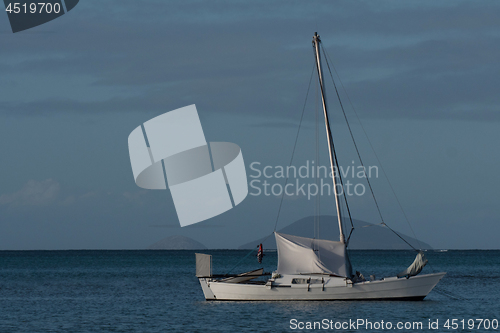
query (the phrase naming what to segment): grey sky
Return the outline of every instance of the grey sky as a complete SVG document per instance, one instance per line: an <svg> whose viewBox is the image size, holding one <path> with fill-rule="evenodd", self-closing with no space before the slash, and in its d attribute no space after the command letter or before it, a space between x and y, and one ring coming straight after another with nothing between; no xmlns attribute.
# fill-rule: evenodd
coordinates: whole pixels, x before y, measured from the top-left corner
<svg viewBox="0 0 500 333"><path fill-rule="evenodd" d="M500 161L497 144L500 140L500 74L500 4L494 1L471 2L465 1L215 1L86 1L81 1L70 13L46 24L12 35L6 15L0 15L0 138L0 249L135 248L144 248L164 237L181 233L213 248L235 247L272 232L279 203L277 197L250 196L235 209L200 224L180 229L169 191L143 191L134 184L127 148L127 136L135 127L157 115L190 104L196 103L207 141L230 141L240 145L250 175L249 164L256 160L265 165L288 165L313 63L311 40L314 31L318 31L401 201L418 237L438 248L498 248L499 221L497 165ZM412 234L382 177L373 181L387 223L397 230ZM344 166L352 163L352 147L331 94L334 133ZM314 113L307 113L296 157L297 167L314 158L312 150ZM280 227L313 213L312 201L288 198L284 204ZM378 223L376 212L367 195L352 201L356 218ZM354 117L350 119L367 165L378 164ZM322 198L322 214L334 214L331 198ZM327 163L326 150L322 150L321 163Z"/></svg>

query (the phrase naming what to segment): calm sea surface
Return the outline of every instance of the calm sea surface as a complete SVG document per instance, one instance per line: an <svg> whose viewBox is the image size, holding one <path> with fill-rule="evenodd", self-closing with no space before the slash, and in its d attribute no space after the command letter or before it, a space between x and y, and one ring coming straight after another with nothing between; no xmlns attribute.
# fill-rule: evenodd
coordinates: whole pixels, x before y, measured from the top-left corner
<svg viewBox="0 0 500 333"><path fill-rule="evenodd" d="M443 271L449 272L423 302L384 301L276 302L231 302L205 301L198 281L195 276L195 251L0 251L0 332L239 332L245 331L268 332L284 332L313 331L297 328L310 322L342 323L362 319L375 325L390 322L395 332L397 322L422 322L423 329L407 329L402 331L428 331L429 319L434 323L438 320L438 329L433 332L454 332L500 331L500 327L494 330L495 320L500 320L500 251L446 251L425 253L430 262L424 269L424 273ZM366 276L374 274L378 277L393 275L405 268L413 261L415 253L408 251L350 251L354 269L359 270ZM213 255L213 273L226 273L249 252L241 250L201 251ZM231 272L236 273L261 267L252 254ZM276 267L276 252L269 252L264 256L263 267L271 273ZM351 326L342 331L390 331L360 326L356 330ZM488 319L477 328L479 321L475 321L473 330L468 328L468 319ZM448 319L457 319L457 329L443 327ZM290 322L296 318L297 329L292 329ZM319 329L315 331L336 331L334 326L330 329ZM489 331L484 327L489 321Z"/></svg>

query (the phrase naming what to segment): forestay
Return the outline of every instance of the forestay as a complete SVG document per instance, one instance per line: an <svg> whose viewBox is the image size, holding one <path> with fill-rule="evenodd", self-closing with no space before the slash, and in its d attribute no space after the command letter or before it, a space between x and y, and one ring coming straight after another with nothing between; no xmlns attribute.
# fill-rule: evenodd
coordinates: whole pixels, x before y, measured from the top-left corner
<svg viewBox="0 0 500 333"><path fill-rule="evenodd" d="M303 274L316 273L331 274L345 277L349 275L348 271L350 267L346 251L345 244L337 241L324 240L308 238L284 234L275 232L278 254L278 267L277 272L280 274Z"/></svg>

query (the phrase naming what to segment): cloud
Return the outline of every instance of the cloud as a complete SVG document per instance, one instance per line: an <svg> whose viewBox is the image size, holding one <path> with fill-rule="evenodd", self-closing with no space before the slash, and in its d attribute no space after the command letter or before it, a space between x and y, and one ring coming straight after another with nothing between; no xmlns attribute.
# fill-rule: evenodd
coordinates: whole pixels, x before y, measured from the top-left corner
<svg viewBox="0 0 500 333"><path fill-rule="evenodd" d="M46 206L54 203L60 200L60 184L56 181L52 179L42 180L44 181L29 180L19 191L9 194L4 194L0 196L0 205L8 205L16 207L31 206Z"/></svg>
<svg viewBox="0 0 500 333"><path fill-rule="evenodd" d="M66 211L72 214L79 210L106 211L120 210L127 206L127 209L138 208L156 209L157 206L161 206L166 200L165 195L160 195L155 191L147 191L139 189L131 191L90 190L77 187L66 187L60 184L57 180L51 179L47 179L42 181L32 180L28 181L17 191L0 195L0 206L16 208L48 208L52 211Z"/></svg>
<svg viewBox="0 0 500 333"><path fill-rule="evenodd" d="M270 115L282 119L290 115L290 110L301 109L312 65L311 36L318 25L326 48L332 55L360 115L379 118L500 120L499 99L494 89L499 85L500 66L496 60L500 55L497 18L500 7L493 2L476 4L461 2L444 3L424 2L385 3L381 4L343 2L333 4L313 1L306 3L234 1L230 4L176 1L155 3L155 11L136 2L123 0L118 7L114 1L97 5L80 3L79 10L66 18L74 23L69 29L66 24L56 40L51 36L25 36L25 40L9 38L4 41L6 51L2 55L0 86L5 95L0 100L0 113L18 115L73 113L138 112L158 113L193 103L204 104L206 110L245 114ZM53 22L55 26L63 25L65 19Z"/></svg>
<svg viewBox="0 0 500 333"><path fill-rule="evenodd" d="M53 179L47 179L42 181L32 180L27 181L23 187L16 192L4 194L0 196L0 205L18 208L35 207L48 207L61 206L59 207L73 206L76 204L83 204L90 203L94 204L101 201L106 197L112 197L116 199L124 201L119 195L113 195L100 191L84 191L81 189L73 189L71 190L63 188L59 182Z"/></svg>

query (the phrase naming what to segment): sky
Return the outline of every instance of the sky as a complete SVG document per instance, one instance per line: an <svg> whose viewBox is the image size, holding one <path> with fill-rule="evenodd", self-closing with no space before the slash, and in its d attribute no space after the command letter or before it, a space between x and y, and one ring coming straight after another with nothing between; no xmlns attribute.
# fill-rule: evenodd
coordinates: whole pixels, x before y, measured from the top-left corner
<svg viewBox="0 0 500 333"><path fill-rule="evenodd" d="M498 249L500 226L499 184L500 88L500 3L493 1L267 1L101 1L85 0L61 18L13 35L6 15L0 15L0 250L65 249L142 249L172 234L190 237L211 248L233 248L273 232L280 201L280 196L259 194L251 186L249 196L232 210L190 227L180 228L170 191L143 190L134 183L126 140L133 129L157 115L195 103L208 141L232 141L241 147L249 181L265 180L255 169L289 165L314 63L311 40L316 30L345 88L336 82L365 166L383 167L410 223L410 228L381 170L371 181L384 221L394 229L421 239L436 248L457 249ZM297 168L315 159L315 100L317 85L311 84L293 163ZM359 166L332 85L327 81L332 128L341 167ZM301 194L284 198L277 229L316 212L316 202ZM372 223L381 222L369 192L351 198L352 217ZM319 129L319 165L328 164L324 126ZM320 198L321 214L336 214L332 197L325 195ZM284 184L284 178L270 177L270 184ZM295 178L291 180L311 183L315 180Z"/></svg>

